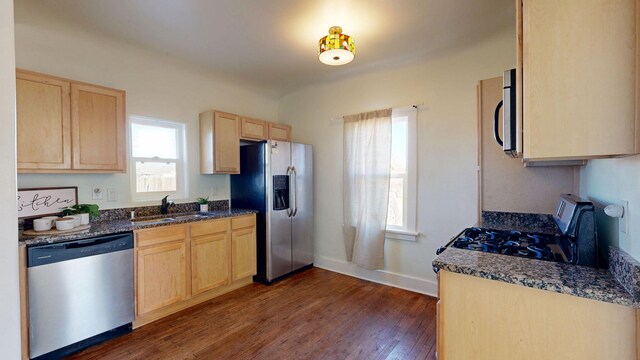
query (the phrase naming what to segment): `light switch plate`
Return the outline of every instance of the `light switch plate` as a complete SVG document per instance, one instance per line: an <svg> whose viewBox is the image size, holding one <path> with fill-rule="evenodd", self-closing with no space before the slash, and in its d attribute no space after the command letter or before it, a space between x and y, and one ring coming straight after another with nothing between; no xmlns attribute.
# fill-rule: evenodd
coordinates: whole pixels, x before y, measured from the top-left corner
<svg viewBox="0 0 640 360"><path fill-rule="evenodd" d="M107 188L107 200L110 201L117 201L117 192L113 189L109 188L108 190Z"/></svg>

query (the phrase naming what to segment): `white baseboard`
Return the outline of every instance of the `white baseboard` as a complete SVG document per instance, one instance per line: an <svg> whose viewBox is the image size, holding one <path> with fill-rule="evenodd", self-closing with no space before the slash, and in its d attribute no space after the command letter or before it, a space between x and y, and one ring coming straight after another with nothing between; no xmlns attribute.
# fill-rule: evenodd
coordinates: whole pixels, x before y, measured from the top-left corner
<svg viewBox="0 0 640 360"><path fill-rule="evenodd" d="M399 288L410 291L424 294L435 297L437 296L437 282L406 275L396 273L384 270L368 270L351 263L331 258L320 256L315 256L314 266L328 270L369 281Z"/></svg>

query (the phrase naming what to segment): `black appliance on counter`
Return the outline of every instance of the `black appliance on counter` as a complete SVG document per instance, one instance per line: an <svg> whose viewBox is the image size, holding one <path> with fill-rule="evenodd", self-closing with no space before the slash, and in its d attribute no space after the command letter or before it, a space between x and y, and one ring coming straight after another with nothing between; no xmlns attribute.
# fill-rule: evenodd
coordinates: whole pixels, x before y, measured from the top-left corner
<svg viewBox="0 0 640 360"><path fill-rule="evenodd" d="M559 234L549 234L511 230L499 230L488 228L471 227L464 230L447 244L436 251L437 256L450 247L478 251L567 263L592 267L598 267L597 239L594 203L584 201L575 195L563 194L560 198L553 217L559 229Z"/></svg>

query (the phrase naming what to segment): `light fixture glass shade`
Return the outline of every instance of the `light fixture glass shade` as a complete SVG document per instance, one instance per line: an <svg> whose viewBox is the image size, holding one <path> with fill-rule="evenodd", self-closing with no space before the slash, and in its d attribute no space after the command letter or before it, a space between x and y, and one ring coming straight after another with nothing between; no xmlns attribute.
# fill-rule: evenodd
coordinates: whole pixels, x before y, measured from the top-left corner
<svg viewBox="0 0 640 360"><path fill-rule="evenodd" d="M342 65L351 62L355 56L355 44L353 39L350 35L342 34L342 28L338 26L334 26L329 29L329 35L321 38L318 45L318 55L320 61L328 65Z"/></svg>

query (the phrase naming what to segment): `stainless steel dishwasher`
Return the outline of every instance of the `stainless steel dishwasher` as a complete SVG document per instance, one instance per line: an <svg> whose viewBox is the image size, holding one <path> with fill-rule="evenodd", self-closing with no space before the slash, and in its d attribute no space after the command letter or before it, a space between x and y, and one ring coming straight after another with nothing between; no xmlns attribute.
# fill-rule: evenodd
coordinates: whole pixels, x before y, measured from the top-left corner
<svg viewBox="0 0 640 360"><path fill-rule="evenodd" d="M30 358L59 358L94 344L130 331L134 315L134 280L133 239L131 233L119 234L37 246L27 247L29 315Z"/></svg>

